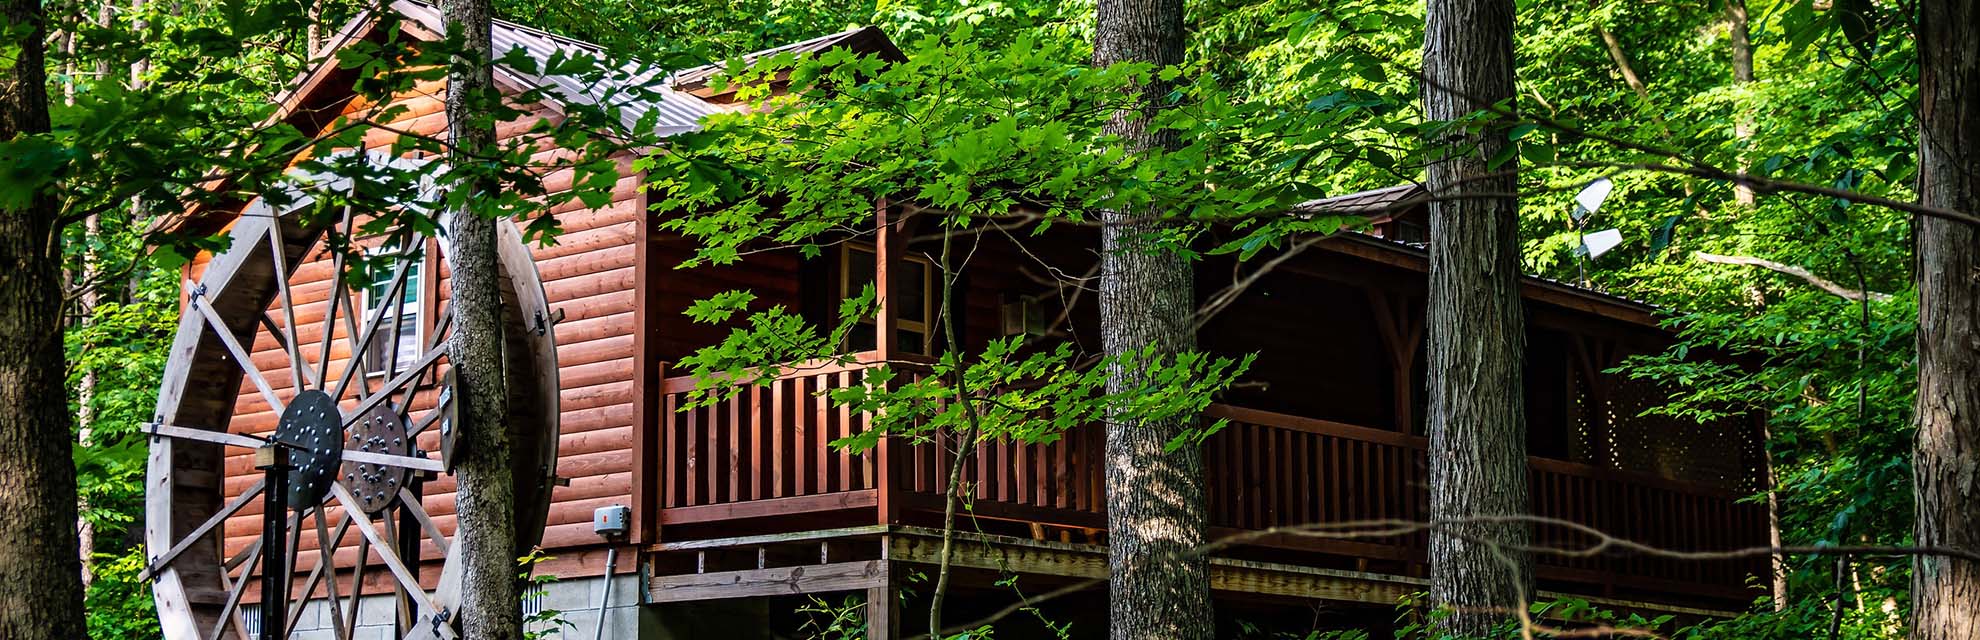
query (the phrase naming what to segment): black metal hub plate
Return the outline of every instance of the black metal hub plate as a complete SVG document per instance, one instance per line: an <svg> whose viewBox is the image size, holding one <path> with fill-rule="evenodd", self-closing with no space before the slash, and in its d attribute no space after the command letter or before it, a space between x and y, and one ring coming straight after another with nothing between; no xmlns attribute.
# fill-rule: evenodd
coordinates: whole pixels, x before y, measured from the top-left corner
<svg viewBox="0 0 1980 640"><path fill-rule="evenodd" d="M390 402L380 402L354 424L344 445L353 450L397 456L411 456L414 452L412 438L408 436L408 428ZM340 481L359 501L361 508L368 513L377 513L389 507L409 478L407 469L376 464L349 462L343 465Z"/></svg>
<svg viewBox="0 0 1980 640"><path fill-rule="evenodd" d="M335 402L325 393L315 390L306 390L296 395L285 409L273 438L275 442L285 445L289 455L289 466L287 499L291 509L301 511L319 505L328 492L335 473L341 462L342 416Z"/></svg>

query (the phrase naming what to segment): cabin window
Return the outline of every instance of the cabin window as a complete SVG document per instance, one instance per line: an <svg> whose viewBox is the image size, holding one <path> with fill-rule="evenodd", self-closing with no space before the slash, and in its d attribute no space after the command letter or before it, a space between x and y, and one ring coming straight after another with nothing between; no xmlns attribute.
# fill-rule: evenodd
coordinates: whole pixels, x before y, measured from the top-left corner
<svg viewBox="0 0 1980 640"><path fill-rule="evenodd" d="M935 290L934 270L930 262L918 256L902 256L890 273L891 304L896 316L896 348L906 353L925 355L934 353L930 328L934 320L933 306L940 297ZM876 272L875 255L873 245L849 243L841 247L838 299L842 300L857 296L873 279ZM874 317L859 320L859 325L847 337L849 350L857 352L877 349Z"/></svg>
<svg viewBox="0 0 1980 640"><path fill-rule="evenodd" d="M364 295L364 310L360 325L369 324L382 307L384 315L374 326L372 336L367 345L364 361L366 375L376 377L387 377L403 372L419 359L422 343L422 261L416 251L409 259L405 281L397 298L397 309L390 308L393 302L389 297L396 273L390 270L378 275L376 281L366 288ZM384 256L388 251L375 248L368 253L373 256Z"/></svg>

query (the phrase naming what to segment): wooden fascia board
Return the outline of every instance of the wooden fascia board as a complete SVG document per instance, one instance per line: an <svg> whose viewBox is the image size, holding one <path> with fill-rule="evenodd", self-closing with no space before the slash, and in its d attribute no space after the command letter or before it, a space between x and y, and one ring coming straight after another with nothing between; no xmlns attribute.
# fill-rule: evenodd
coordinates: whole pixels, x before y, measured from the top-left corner
<svg viewBox="0 0 1980 640"><path fill-rule="evenodd" d="M1661 333L1666 331L1657 321L1654 308L1530 276L1522 276L1522 296L1527 299L1574 311L1578 311L1649 328ZM1340 234L1318 244L1321 248L1337 253L1414 271L1428 272L1428 255L1420 250L1403 247L1388 241L1365 237L1358 234Z"/></svg>

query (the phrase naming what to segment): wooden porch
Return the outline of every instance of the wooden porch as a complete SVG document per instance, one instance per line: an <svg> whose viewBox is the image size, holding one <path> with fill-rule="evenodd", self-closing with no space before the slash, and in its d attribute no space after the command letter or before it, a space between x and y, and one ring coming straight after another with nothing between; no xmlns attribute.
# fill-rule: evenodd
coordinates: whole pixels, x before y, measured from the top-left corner
<svg viewBox="0 0 1980 640"><path fill-rule="evenodd" d="M711 406L685 409L694 378L660 376L658 428L646 462L652 550L662 559L706 541L863 527L938 527L954 455L954 442L887 440L871 451L850 455L828 443L868 429L868 417L830 404L822 393L859 384L879 357L865 352L852 364L793 369L766 386L753 386ZM1310 523L1426 519L1428 503L1425 439L1405 433L1220 404L1208 413L1231 424L1204 443L1212 537ZM1653 546L1682 550L1721 550L1766 544L1766 511L1734 491L1636 473L1537 457L1530 459L1533 514L1583 524ZM961 528L983 536L1092 549L1105 542L1101 428L1077 428L1051 444L992 442L961 462L971 501ZM1635 556L1568 558L1542 555L1535 559L1542 589L1613 601L1737 611L1757 595L1747 578L1764 573L1764 562L1679 562ZM1412 581L1425 576L1423 534L1340 540L1284 533L1267 535L1217 555L1225 562L1268 562L1289 570L1320 570ZM1536 543L1553 546L1580 546L1590 541L1560 527L1536 527ZM704 559L686 564L672 563L676 577L708 572Z"/></svg>

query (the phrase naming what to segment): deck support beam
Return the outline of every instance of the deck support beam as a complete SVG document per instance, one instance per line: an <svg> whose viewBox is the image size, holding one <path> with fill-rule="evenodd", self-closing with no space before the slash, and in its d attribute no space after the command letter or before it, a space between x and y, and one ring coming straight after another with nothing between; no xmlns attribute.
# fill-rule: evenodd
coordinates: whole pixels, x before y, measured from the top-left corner
<svg viewBox="0 0 1980 640"><path fill-rule="evenodd" d="M868 560L760 569L657 576L650 582L648 602L663 603L847 591L859 591L877 588L886 588L889 564L887 560Z"/></svg>

